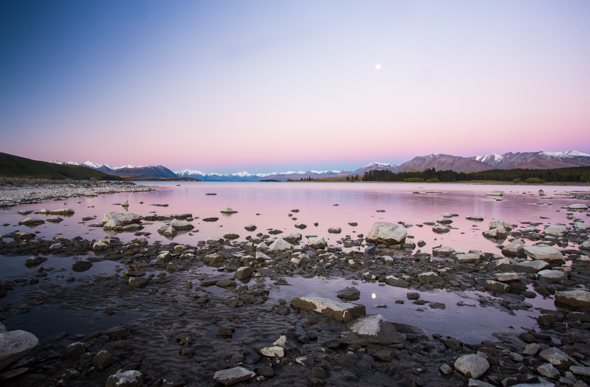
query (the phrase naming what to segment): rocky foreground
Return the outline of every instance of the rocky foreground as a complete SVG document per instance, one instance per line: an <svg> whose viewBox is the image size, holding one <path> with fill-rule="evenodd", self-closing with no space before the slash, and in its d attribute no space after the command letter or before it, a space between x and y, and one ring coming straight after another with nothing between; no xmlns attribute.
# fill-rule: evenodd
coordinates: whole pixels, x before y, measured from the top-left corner
<svg viewBox="0 0 590 387"><path fill-rule="evenodd" d="M59 180L20 178L0 177L0 207L6 207L15 206L21 204L32 204L51 199L60 199L85 196L90 197L104 194L146 192L153 191L154 187L138 186L131 182L110 182L100 181L93 179L87 182L83 182L67 180Z"/></svg>
<svg viewBox="0 0 590 387"><path fill-rule="evenodd" d="M590 380L590 257L589 225L576 216L586 215L586 205L571 205L569 225L553 225L541 230L537 224L514 225L495 219L483 234L503 245L502 255L478 251L460 252L449 246L435 246L430 253L414 252L416 245L408 239L404 225L377 222L366 236L342 237L339 246L329 246L321 235L303 237L297 233L272 238L261 233L240 242L231 242L235 235L208 239L195 245L149 243L142 236L124 245L114 236L91 242L82 238L40 240L30 233L14 232L4 236L0 243L1 256L30 256L25 264L39 269L28 278L0 283L0 296L7 296L20 287L31 288L18 299L3 305L0 315L6 320L40 306L56 310L80 310L109 315L130 316L126 324L71 337L67 332L43 339L40 344L14 326L0 337L0 377L6 386L208 386L230 385L309 386L551 386L585 386ZM422 308L442 309L447 305L422 299L416 290L448 289L454 291L477 290L490 294L479 302L497 308L499 313L531 308L527 298L548 297L555 299L555 310L541 310L535 330L492 333L497 340L471 344L436 333L429 335L421 328L388 321L379 314L366 315L366 306L353 302L360 297L354 281L367 281L408 289L407 296L395 303L411 302ZM352 284L330 298L311 297L301 288L293 299L272 300L272 292L282 286L289 286L289 277L346 277ZM83 272L102 260L117 261L125 266L110 273L77 280L66 272L52 278L42 266L48 255L78 257L71 271ZM136 231L141 228L142 217L131 213L107 213L102 219L103 228L115 231ZM190 229L190 214L170 215L160 233ZM438 222L441 229L452 222L453 215L445 214ZM11 350L10 340L20 345L19 351ZM362 247L365 251L356 251L347 247Z"/></svg>

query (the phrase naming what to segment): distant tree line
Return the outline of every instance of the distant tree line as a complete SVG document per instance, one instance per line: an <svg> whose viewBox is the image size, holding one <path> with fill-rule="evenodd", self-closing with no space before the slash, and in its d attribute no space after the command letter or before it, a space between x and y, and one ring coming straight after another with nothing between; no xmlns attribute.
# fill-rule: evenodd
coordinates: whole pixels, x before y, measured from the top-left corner
<svg viewBox="0 0 590 387"><path fill-rule="evenodd" d="M374 170L366 172L361 180L366 181L431 182L450 182L480 180L524 182L532 183L553 182L590 182L590 167L574 167L570 168L548 169L512 169L508 170L496 169L486 171L467 173L448 170L444 171L437 171L435 168L427 169L421 172L404 172L396 173L385 170Z"/></svg>

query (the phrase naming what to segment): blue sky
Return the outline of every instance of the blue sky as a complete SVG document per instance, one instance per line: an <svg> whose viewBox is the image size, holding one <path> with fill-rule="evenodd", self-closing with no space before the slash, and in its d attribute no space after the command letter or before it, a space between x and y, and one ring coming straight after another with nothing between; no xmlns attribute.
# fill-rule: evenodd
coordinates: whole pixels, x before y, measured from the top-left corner
<svg viewBox="0 0 590 387"><path fill-rule="evenodd" d="M162 164L172 169L191 168L212 172L330 169L354 169L373 161L401 163L419 154L446 153L465 156L513 151L561 151L573 149L590 153L590 44L590 4L586 1L419 1L321 1L278 2L274 1L173 1L3 1L0 5L0 133L3 139L0 151L40 160L90 160L115 165Z"/></svg>

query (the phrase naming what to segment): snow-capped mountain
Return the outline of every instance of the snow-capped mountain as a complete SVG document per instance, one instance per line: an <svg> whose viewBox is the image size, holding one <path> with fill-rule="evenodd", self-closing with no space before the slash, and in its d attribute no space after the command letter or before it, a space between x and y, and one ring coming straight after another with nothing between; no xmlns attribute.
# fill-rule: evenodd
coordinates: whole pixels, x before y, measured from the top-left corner
<svg viewBox="0 0 590 387"><path fill-rule="evenodd" d="M290 171L253 174L245 171L231 174L207 173L198 170L186 169L175 172L178 177L190 177L206 181L249 181L272 180L276 180L283 181L288 179L297 180L310 177L315 178L333 177L344 171L333 170L331 171L318 171L314 170L306 171Z"/></svg>
<svg viewBox="0 0 590 387"><path fill-rule="evenodd" d="M373 170L386 170L393 171L399 166L395 164L377 162L373 162L360 168L353 171L344 171L340 173L340 176L345 176L356 175L363 176L365 172Z"/></svg>
<svg viewBox="0 0 590 387"><path fill-rule="evenodd" d="M484 156L474 156L470 159L479 161L495 169L513 169L517 168L540 169L562 168L582 166L590 166L590 155L576 151L554 152L540 151L538 152L509 152L502 155L492 154Z"/></svg>
<svg viewBox="0 0 590 387"><path fill-rule="evenodd" d="M437 170L452 170L456 172L472 172L488 170L493 168L480 161L459 156L440 154L432 154L425 156L418 156L407 162L400 165L394 169L394 172L415 172L422 171L426 169L434 168Z"/></svg>

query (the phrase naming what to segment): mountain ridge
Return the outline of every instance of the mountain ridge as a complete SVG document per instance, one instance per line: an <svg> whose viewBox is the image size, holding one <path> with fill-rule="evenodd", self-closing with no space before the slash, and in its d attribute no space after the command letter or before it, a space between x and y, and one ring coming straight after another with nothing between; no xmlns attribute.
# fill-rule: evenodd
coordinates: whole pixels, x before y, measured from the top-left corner
<svg viewBox="0 0 590 387"><path fill-rule="evenodd" d="M572 151L556 152L541 151L535 152L508 152L501 155L493 153L487 155L466 157L443 154L432 154L424 156L417 156L406 162L399 165L389 163L373 162L355 170L324 170L292 171L261 173L250 173L246 171L227 174L215 173L206 173L199 170L186 168L178 171L173 171L161 165L152 165L145 167L135 167L131 165L116 167L105 164L88 161L81 163L73 161L62 162L53 160L54 164L85 166L108 174L133 177L189 177L206 181L259 181L263 179L270 179L283 181L288 179L295 180L311 178L315 179L361 175L370 170L388 170L396 173L403 172L422 171L427 168L434 168L438 170L452 170L458 172L473 172L494 169L549 169L582 166L590 166L590 154Z"/></svg>

